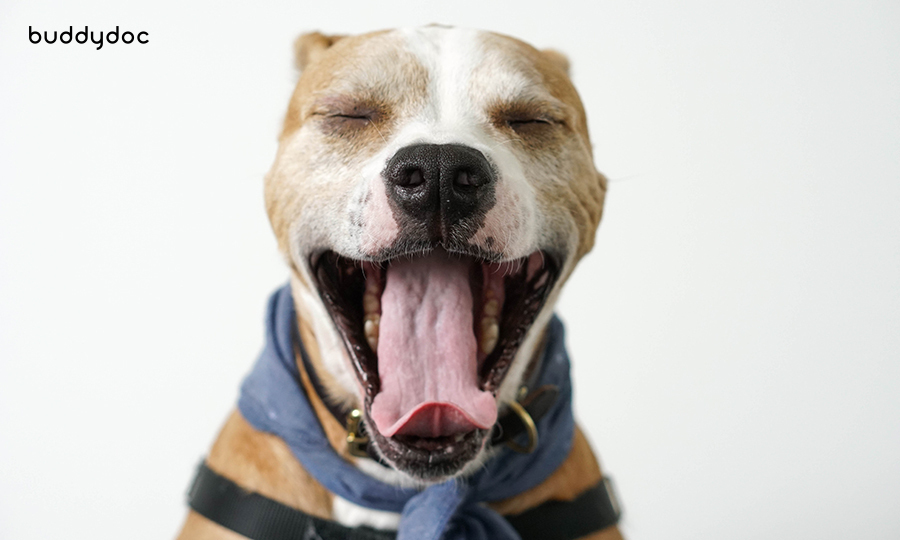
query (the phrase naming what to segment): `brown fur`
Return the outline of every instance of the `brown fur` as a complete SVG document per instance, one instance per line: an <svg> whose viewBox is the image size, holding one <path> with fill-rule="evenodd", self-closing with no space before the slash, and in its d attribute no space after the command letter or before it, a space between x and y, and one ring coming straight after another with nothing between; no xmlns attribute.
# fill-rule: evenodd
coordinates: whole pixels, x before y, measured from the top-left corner
<svg viewBox="0 0 900 540"><path fill-rule="evenodd" d="M549 59L552 63L556 64L559 69L569 75L570 73L570 63L566 55L558 51L551 49L546 49L542 51L543 55Z"/></svg>
<svg viewBox="0 0 900 540"><path fill-rule="evenodd" d="M299 36L294 42L294 50L295 66L297 70L302 72L309 64L318 60L319 56L336 42L346 36L338 35L325 35L318 32L311 32Z"/></svg>
<svg viewBox="0 0 900 540"><path fill-rule="evenodd" d="M327 37L317 33L302 35L295 43L295 61L302 73L290 102L280 139L284 139L298 129L314 113L327 111L327 104L314 98L321 97L328 98L327 89L335 90L332 86L335 81L359 80L358 88L339 87L346 93L353 94L355 89L359 91L356 101L377 109L383 109L382 114L385 118L393 117L393 109L421 103L425 96L428 74L413 55L395 47L398 38L385 32L374 32L365 35L342 37ZM374 88L367 84L366 76L370 71L385 75L382 85ZM383 55L378 54L389 47L392 52L390 63L386 63ZM360 56L375 63L363 65L359 62ZM354 149L361 150L374 145L357 144ZM397 88L403 88L404 92L397 92Z"/></svg>

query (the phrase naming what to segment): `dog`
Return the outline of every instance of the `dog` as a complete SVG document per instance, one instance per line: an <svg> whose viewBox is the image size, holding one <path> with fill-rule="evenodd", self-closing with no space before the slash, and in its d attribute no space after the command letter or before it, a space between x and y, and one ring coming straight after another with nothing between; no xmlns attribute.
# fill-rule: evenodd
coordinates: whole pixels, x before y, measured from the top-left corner
<svg viewBox="0 0 900 540"><path fill-rule="evenodd" d="M284 329L288 363L329 447L306 445L303 430L295 437L261 426L276 417L294 419L293 409L263 412L255 424L242 401L226 422L207 457L191 492L192 504L179 539L276 538L225 523L238 512L232 505L222 518L211 517L225 502L196 502L208 493L231 491L303 519L305 538L326 538L322 530L339 530L332 537L350 536L352 531L420 538L448 536L479 537L452 518L462 507L498 530L517 529L508 537L620 539L617 503L581 430L570 427L563 437L539 433L549 406L571 416L557 386L539 385L553 337L555 300L580 259L592 248L608 184L594 165L584 108L569 76L566 56L494 33L435 25L354 36L302 35L295 42L295 63L301 74L289 103L274 163L265 180L265 201L270 222L290 271L290 284L269 307ZM420 498L416 509L365 504L333 489L334 474L307 463L320 451L350 466L349 476L419 494L448 493ZM552 470L515 494L471 502L473 485L506 460L522 459L537 448L536 456L488 492L496 494L555 459ZM560 523L541 533L526 522L581 521L595 513L591 504L613 508L613 519L559 537ZM404 532L404 521L429 510L436 500L453 501L432 533ZM258 382L245 382L244 393L269 391ZM418 526L429 528L436 518L426 517ZM589 492L601 503L582 503ZM286 401L271 399L272 407L287 407ZM563 445L540 454L547 444ZM198 488L219 481L217 489Z"/></svg>

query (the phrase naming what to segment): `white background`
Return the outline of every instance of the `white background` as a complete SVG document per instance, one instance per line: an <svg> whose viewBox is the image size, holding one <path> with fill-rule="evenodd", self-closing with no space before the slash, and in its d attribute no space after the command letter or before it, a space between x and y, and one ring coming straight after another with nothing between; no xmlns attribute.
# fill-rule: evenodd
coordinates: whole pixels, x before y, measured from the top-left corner
<svg viewBox="0 0 900 540"><path fill-rule="evenodd" d="M183 520L185 491L194 469L235 400L239 383L261 346L266 295L287 278L262 207L262 178L274 156L276 136L294 80L289 45L300 31L353 32L434 22L491 29L566 52L589 115L597 164L612 180L596 247L572 279L560 304L575 365L577 414L619 489L626 511L623 528L630 539L900 539L900 16L896 1L614 2L303 2L157 1L140 6L111 1L46 2L5 0L0 5L0 539L171 538ZM148 30L149 46L31 45L27 26L41 29Z"/></svg>

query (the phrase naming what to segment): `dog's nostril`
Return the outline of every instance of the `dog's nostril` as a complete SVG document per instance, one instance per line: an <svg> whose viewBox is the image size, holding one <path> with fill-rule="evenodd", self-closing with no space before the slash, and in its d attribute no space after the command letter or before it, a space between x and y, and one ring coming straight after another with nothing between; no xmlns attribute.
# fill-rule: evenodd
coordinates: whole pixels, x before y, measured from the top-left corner
<svg viewBox="0 0 900 540"><path fill-rule="evenodd" d="M407 181L405 185L411 187L418 186L424 182L424 176L421 169L415 169L408 174Z"/></svg>
<svg viewBox="0 0 900 540"><path fill-rule="evenodd" d="M470 187L475 185L471 175L466 171L460 171L457 176L455 180L455 184L459 186Z"/></svg>
<svg viewBox="0 0 900 540"><path fill-rule="evenodd" d="M410 188L419 186L425 182L423 169L417 168L409 168L401 171L397 176L393 183L399 187Z"/></svg>

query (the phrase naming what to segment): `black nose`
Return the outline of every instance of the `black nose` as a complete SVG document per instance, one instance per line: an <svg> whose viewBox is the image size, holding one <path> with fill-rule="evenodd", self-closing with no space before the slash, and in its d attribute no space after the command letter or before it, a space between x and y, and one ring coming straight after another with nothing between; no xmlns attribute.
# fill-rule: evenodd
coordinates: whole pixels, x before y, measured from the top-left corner
<svg viewBox="0 0 900 540"><path fill-rule="evenodd" d="M481 152L471 147L455 144L419 144L402 148L388 162L383 174L386 184L388 196L394 208L401 211L405 218L398 221L432 234L439 233L445 238L465 232L465 238L474 233L483 221L484 214L493 206L496 176L489 162Z"/></svg>

